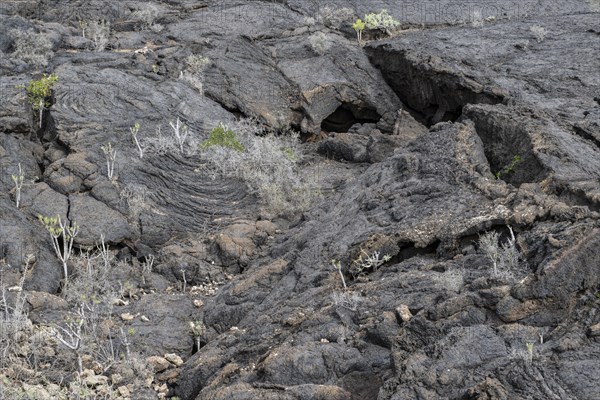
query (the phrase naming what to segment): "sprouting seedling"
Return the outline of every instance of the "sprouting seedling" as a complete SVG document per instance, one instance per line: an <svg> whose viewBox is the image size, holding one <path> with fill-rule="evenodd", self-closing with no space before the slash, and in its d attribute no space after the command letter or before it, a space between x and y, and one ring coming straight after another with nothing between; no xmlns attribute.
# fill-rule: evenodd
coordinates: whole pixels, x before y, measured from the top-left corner
<svg viewBox="0 0 600 400"><path fill-rule="evenodd" d="M531 363L533 359L533 352L534 344L533 342L530 342L526 343L526 345L528 354L529 362L530 363Z"/></svg>
<svg viewBox="0 0 600 400"><path fill-rule="evenodd" d="M333 259L330 261L332 265L338 272L341 278L344 289L348 288L347 287L342 271L341 261Z"/></svg>
<svg viewBox="0 0 600 400"><path fill-rule="evenodd" d="M15 185L15 195L16 207L19 208L21 195L21 189L23 185L24 179L24 174L21 167L21 165L19 162L18 167L18 174L14 175L12 175L12 179Z"/></svg>
<svg viewBox="0 0 600 400"><path fill-rule="evenodd" d="M59 215L55 217L49 217L38 215L38 219L40 220L51 236L53 247L58 258L62 261L63 265L64 278L67 279L68 275L67 263L72 253L73 243L74 239L79 232L79 228L77 224L73 223L69 226L67 222L62 221ZM59 238L62 236L62 249L61 251Z"/></svg>
<svg viewBox="0 0 600 400"><path fill-rule="evenodd" d="M362 41L362 31L365 29L366 25L360 18L356 20L352 26L355 31L356 31L357 35L357 38L359 45Z"/></svg>
<svg viewBox="0 0 600 400"><path fill-rule="evenodd" d="M140 156L140 158L143 158L143 150L139 141L138 138L139 128L140 130L141 126L137 121L134 126L129 128L132 135L134 141L138 148Z"/></svg>
<svg viewBox="0 0 600 400"><path fill-rule="evenodd" d="M107 175L109 179L113 179L114 169L114 165L116 158L116 149L113 148L111 143L109 141L106 145L101 147L101 149L103 152L106 158L107 168Z"/></svg>
<svg viewBox="0 0 600 400"><path fill-rule="evenodd" d="M508 164L503 168L495 174L496 179L500 179L501 177L502 176L507 174L514 173L517 166L521 161L521 156L519 155L515 155L509 164Z"/></svg>

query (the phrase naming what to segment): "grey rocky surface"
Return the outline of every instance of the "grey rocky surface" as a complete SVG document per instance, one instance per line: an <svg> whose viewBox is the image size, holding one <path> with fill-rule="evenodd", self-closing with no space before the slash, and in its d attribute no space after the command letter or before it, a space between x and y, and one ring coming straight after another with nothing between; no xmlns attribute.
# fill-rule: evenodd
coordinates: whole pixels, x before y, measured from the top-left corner
<svg viewBox="0 0 600 400"><path fill-rule="evenodd" d="M112 320L123 323L122 337L112 324L105 328L114 345L145 357L176 353L185 363L162 368L150 379L155 389L138 388L138 398L149 399L160 393L185 399L374 399L594 399L598 397L600 258L599 242L600 192L600 6L596 0L474 3L462 6L450 1L397 2L387 1L222 1L91 2L0 2L0 251L2 285L15 286L22 275L33 325L48 324L67 315L62 266L37 215L58 216L80 225L75 252L90 251L103 234L116 263L106 278L118 300L110 309ZM318 176L322 196L309 209L277 216L238 178L216 178L205 172L206 159L196 148L218 122L232 123L241 117L251 117L277 131L298 130L304 140L302 173ZM477 240L487 232L497 232L506 244L512 229L522 261L497 276ZM43 72L59 75L41 129L20 87ZM44 68L15 58L15 30L39 32L49 39L53 53ZM366 44L357 45L352 19L385 8L403 24L390 38L380 32L365 32ZM78 20L108 19L112 26L106 50L96 52L90 36L84 38ZM192 53L209 58L202 75L203 95L183 74ZM133 380L135 367L109 367L117 398L137 398L114 376ZM173 144L170 121L185 121L191 132L183 151ZM355 271L363 254L390 255L380 267ZM18 210L12 176L20 162L26 177ZM117 151L114 177L110 180L102 147L110 142ZM138 121L145 152L141 159L128 129ZM324 53L310 45L316 36L324 38ZM334 17L343 7L354 14L337 22ZM347 290L330 260L339 260ZM81 265L70 263L73 276L86 274ZM536 25L547 29L541 41L531 29ZM156 257L151 271L144 270L147 255ZM203 324L196 332L189 323Z"/></svg>

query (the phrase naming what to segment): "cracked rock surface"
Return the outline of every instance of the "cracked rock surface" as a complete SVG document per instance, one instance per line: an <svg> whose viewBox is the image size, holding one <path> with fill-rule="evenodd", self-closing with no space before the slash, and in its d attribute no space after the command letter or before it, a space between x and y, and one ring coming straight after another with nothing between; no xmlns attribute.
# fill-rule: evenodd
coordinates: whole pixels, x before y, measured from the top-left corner
<svg viewBox="0 0 600 400"><path fill-rule="evenodd" d="M390 1L187 1L112 2L6 1L0 5L0 281L6 289L22 282L32 330L63 321L77 309L66 294L62 266L37 215L60 216L81 228L74 242L76 254L91 252L103 237L115 266L97 284L115 297L97 331L125 353L137 353L150 365L143 374L134 364L103 368L83 359L85 380L91 388L111 387L113 398L326 400L477 399L595 399L599 397L600 251L600 7L596 0L541 1L519 5L505 0L466 10L449 1L427 1L412 5ZM277 216L242 179L211 175L198 146L219 122L234 125L240 118L252 118L282 135L300 131L303 176L315 176L320 196L308 207ZM358 46L352 20L386 8L402 25L391 36L365 31L365 44ZM20 86L50 72L59 75L40 125ZM46 67L15 57L17 31L41 34L50 42ZM479 240L490 232L498 235L500 252L512 245L518 254L511 266L498 271ZM93 36L82 34L80 22L102 18L111 23L106 49L95 52ZM59 378L60 372L31 371L57 386L21 386L40 398L76 381ZM175 147L170 123L183 120L191 132L185 148ZM109 179L103 147L110 143L117 150L113 177ZM192 55L208 59L196 80L187 76ZM141 158L129 130L138 121L146 151ZM18 209L13 179L20 164L25 176ZM39 365L54 356L56 342L40 346ZM84 276L90 266L76 260L68 265L73 276ZM0 306L14 303L17 291L8 291ZM347 7L350 17L334 20ZM322 39L323 51L311 44Z"/></svg>

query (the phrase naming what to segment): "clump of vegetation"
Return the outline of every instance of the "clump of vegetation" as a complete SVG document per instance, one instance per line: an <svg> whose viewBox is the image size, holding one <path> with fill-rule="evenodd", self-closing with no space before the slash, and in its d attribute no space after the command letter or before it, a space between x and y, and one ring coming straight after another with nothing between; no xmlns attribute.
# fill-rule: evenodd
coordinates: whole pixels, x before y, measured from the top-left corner
<svg viewBox="0 0 600 400"><path fill-rule="evenodd" d="M116 155L117 151L113 147L111 142L106 143L108 144L101 146L101 149L104 154L106 159L107 169L107 177L112 181L114 174L114 168L116 160Z"/></svg>
<svg viewBox="0 0 600 400"><path fill-rule="evenodd" d="M531 364L533 360L533 355L534 343L530 342L526 343L526 344L528 356L528 362Z"/></svg>
<svg viewBox="0 0 600 400"><path fill-rule="evenodd" d="M279 134L251 119L243 119L230 126L220 123L210 132L208 137L199 147L206 162L198 171L215 178L221 176L239 179L245 183L250 193L256 194L273 214L279 215L304 210L319 194L315 187L314 180L319 178L313 174L302 174L299 167L302 160L302 154L297 133Z"/></svg>
<svg viewBox="0 0 600 400"><path fill-rule="evenodd" d="M492 263L494 277L503 275L508 278L512 278L513 274L520 264L521 256L516 245L516 241L513 230L509 226L510 236L502 245L499 243L500 235L498 232L493 231L480 236L479 243L480 248Z"/></svg>
<svg viewBox="0 0 600 400"><path fill-rule="evenodd" d="M519 155L515 155L509 164L508 164L503 168L499 171L498 170L495 174L496 179L500 179L504 175L511 174L515 172L515 169L521 161L521 156Z"/></svg>
<svg viewBox="0 0 600 400"><path fill-rule="evenodd" d="M240 152L244 152L246 149L240 142L237 138L235 132L233 131L227 126L221 122L211 131L208 139L203 142L200 146L201 149L204 150L214 146L218 146L228 148Z"/></svg>
<svg viewBox="0 0 600 400"><path fill-rule="evenodd" d="M366 25L361 19L357 19L352 26L352 28L356 31L357 35L357 39L359 43L359 45L362 41L362 33L366 27Z"/></svg>
<svg viewBox="0 0 600 400"><path fill-rule="evenodd" d="M48 60L53 56L52 45L51 41L44 34L36 33L32 30L24 31L14 29L10 32L14 39L14 51L11 58L23 61L30 65L44 67L48 65Z"/></svg>
<svg viewBox="0 0 600 400"><path fill-rule="evenodd" d="M185 123L181 122L179 118L175 121L170 121L170 125L173 131L173 134L178 145L181 153L183 153L184 149L184 145L187 137L189 133L189 129Z"/></svg>
<svg viewBox="0 0 600 400"><path fill-rule="evenodd" d="M345 7L338 7L326 6L322 8L320 15L319 13L318 19L326 26L333 29L339 30L344 22L351 20L354 17L355 13L353 9Z"/></svg>
<svg viewBox="0 0 600 400"><path fill-rule="evenodd" d="M0 276L0 353L3 357L0 357L0 368L6 368L5 362L12 363L13 359L20 359L17 343L21 342L31 330L31 323L28 317L28 307L26 297L22 292L25 276L24 273L17 287L9 288L5 285ZM8 301L8 294L10 289L17 293L13 302Z"/></svg>
<svg viewBox="0 0 600 400"><path fill-rule="evenodd" d="M380 253L376 251L370 254L363 250L361 250L361 253L357 259L353 261L352 265L350 266L349 271L352 275L354 279L370 270L373 272L379 267L385 263L391 260L391 256L387 254L380 258Z"/></svg>
<svg viewBox="0 0 600 400"><path fill-rule="evenodd" d="M192 73L199 74L203 73L207 66L209 66L211 62L209 58L198 54L191 54L186 59L186 69Z"/></svg>
<svg viewBox="0 0 600 400"><path fill-rule="evenodd" d="M51 236L53 247L58 258L62 261L65 281L68 277L68 265L67 265L72 253L74 239L79 232L79 226L75 223L71 223L63 222L60 216L50 217L39 215L38 218L42 223ZM62 251L60 245L62 241Z"/></svg>
<svg viewBox="0 0 600 400"><path fill-rule="evenodd" d="M530 30L533 34L538 43L541 43L545 38L547 34L547 30L545 28L538 25L535 25L531 27L530 26Z"/></svg>
<svg viewBox="0 0 600 400"><path fill-rule="evenodd" d="M154 23L159 15L159 10L157 6L150 4L145 4L139 8L132 13L132 17L139 20L141 24L140 28L145 29L151 29L156 32L160 32L162 30L162 26Z"/></svg>
<svg viewBox="0 0 600 400"><path fill-rule="evenodd" d="M88 23L88 30L90 38L93 42L95 51L100 52L105 50L109 42L110 30L110 22L103 20L95 20Z"/></svg>
<svg viewBox="0 0 600 400"><path fill-rule="evenodd" d="M313 50L319 55L324 55L329 49L331 45L329 41L327 40L327 36L322 32L317 32L309 37L309 42Z"/></svg>
<svg viewBox="0 0 600 400"><path fill-rule="evenodd" d="M387 10L383 9L378 13L372 13L366 14L364 18L364 22L367 28L373 30L380 30L385 32L387 34L391 36L392 30L400 26L400 22L394 18L389 14Z"/></svg>
<svg viewBox="0 0 600 400"><path fill-rule="evenodd" d="M43 118L43 111L52 105L50 99L52 92L52 88L58 80L58 76L54 74L48 75L44 74L39 80L31 80L26 87L27 98L34 111L37 111L39 115L39 127L42 128Z"/></svg>
<svg viewBox="0 0 600 400"><path fill-rule="evenodd" d="M204 72L211 62L210 58L200 55L196 54L192 54L186 58L186 65L185 69L181 71L179 78L184 80L188 82L193 87L198 90L202 96L204 92L203 88L204 78Z"/></svg>

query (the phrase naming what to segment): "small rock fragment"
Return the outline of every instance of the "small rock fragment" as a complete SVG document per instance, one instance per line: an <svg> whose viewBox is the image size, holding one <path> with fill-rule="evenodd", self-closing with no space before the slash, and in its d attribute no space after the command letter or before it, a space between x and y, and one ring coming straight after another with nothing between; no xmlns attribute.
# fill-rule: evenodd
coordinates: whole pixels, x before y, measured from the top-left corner
<svg viewBox="0 0 600 400"><path fill-rule="evenodd" d="M111 380L113 385L117 385L123 381L123 377L122 375L117 373L113 373L111 376Z"/></svg>
<svg viewBox="0 0 600 400"><path fill-rule="evenodd" d="M151 356L146 359L146 360L154 370L156 372L160 372L166 370L170 365L169 360L168 362L165 358L158 356Z"/></svg>
<svg viewBox="0 0 600 400"><path fill-rule="evenodd" d="M101 375L91 375L84 379L84 382L87 386L92 387L96 387L102 385L104 385L108 383L108 377Z"/></svg>
<svg viewBox="0 0 600 400"><path fill-rule="evenodd" d="M117 390L121 396L125 398L129 398L131 394L129 388L128 390L127 386L119 386L117 389Z"/></svg>
<svg viewBox="0 0 600 400"><path fill-rule="evenodd" d="M176 354L172 353L168 353L170 354L165 354L164 357L166 360L178 367L182 365L183 363L183 361L181 357Z"/></svg>
<svg viewBox="0 0 600 400"><path fill-rule="evenodd" d="M174 368L157 375L157 377L158 381L163 382L167 382L171 383L175 381L175 379L179 376L180 372L179 368Z"/></svg>
<svg viewBox="0 0 600 400"><path fill-rule="evenodd" d="M408 322L412 317L413 316L409 309L407 305L403 304L402 304L396 308L396 312L399 318L404 322Z"/></svg>
<svg viewBox="0 0 600 400"><path fill-rule="evenodd" d="M599 323L589 327L588 332L588 336L594 337L599 336L600 336L600 323Z"/></svg>
<svg viewBox="0 0 600 400"><path fill-rule="evenodd" d="M132 314L128 313L124 313L122 314L121 315L121 319L124 321L129 321L134 319L134 316Z"/></svg>

